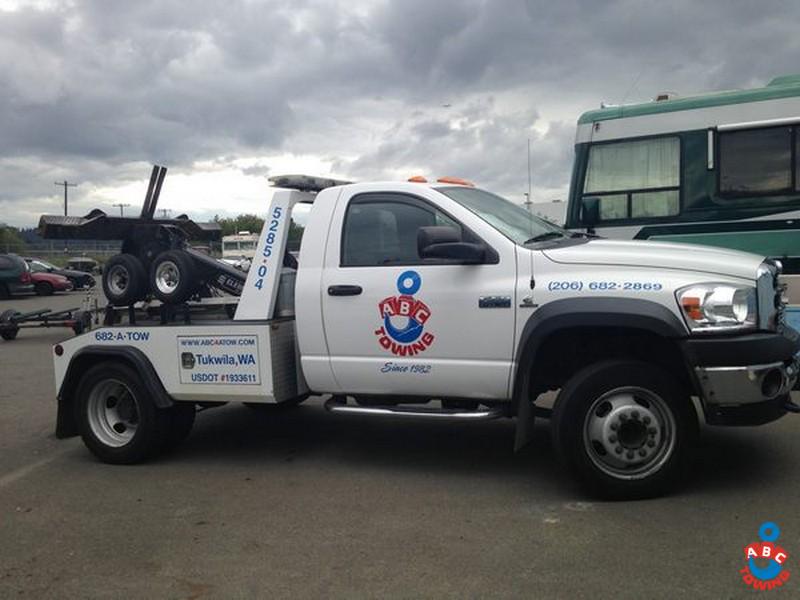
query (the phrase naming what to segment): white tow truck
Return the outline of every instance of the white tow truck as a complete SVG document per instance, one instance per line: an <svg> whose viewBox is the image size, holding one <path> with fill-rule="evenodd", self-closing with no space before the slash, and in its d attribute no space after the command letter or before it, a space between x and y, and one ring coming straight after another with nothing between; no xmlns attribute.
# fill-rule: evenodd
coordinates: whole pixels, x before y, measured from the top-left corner
<svg viewBox="0 0 800 600"><path fill-rule="evenodd" d="M151 458L187 437L198 408L225 402L296 404L310 395L327 395L326 410L390 418L427 419L475 420L516 417L518 447L526 441L535 415L551 418L554 444L566 467L592 492L609 497L639 497L662 493L685 476L701 421L715 425L759 425L799 409L789 398L798 374L799 335L784 323L780 264L743 252L654 242L613 241L566 231L533 216L516 204L457 179L342 184L329 180L283 177L281 186L299 188L276 191L233 319L192 320L188 314L150 322L129 309L127 321L90 331L54 346L59 438L79 435L98 458L109 463L132 463ZM291 211L302 203L308 216L296 270L286 268L284 258ZM547 391L559 391L551 410L536 404Z"/></svg>

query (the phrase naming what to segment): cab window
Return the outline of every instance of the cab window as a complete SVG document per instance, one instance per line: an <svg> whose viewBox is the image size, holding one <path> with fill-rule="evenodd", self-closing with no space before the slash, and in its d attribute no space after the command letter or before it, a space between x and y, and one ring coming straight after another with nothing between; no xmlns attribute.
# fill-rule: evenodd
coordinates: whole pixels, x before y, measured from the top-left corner
<svg viewBox="0 0 800 600"><path fill-rule="evenodd" d="M599 197L601 220L643 219L678 215L680 202L680 141L678 137L670 136L640 140L597 144L590 147L583 197Z"/></svg>
<svg viewBox="0 0 800 600"><path fill-rule="evenodd" d="M420 227L438 225L447 225L461 231L461 227L451 218L433 207L413 198L394 198L388 194L384 196L356 198L349 204L344 223L342 247L342 266L370 266L423 264L423 259L418 255L417 236Z"/></svg>

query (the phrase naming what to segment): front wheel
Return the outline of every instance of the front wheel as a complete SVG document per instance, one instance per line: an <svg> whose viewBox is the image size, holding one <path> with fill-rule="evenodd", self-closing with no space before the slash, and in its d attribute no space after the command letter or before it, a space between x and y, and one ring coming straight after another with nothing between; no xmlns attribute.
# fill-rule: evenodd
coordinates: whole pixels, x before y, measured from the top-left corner
<svg viewBox="0 0 800 600"><path fill-rule="evenodd" d="M104 362L91 367L82 377L78 386L75 399L75 416L79 431L85 444L94 455L104 462L114 464L133 464L154 457L165 447L171 429L171 416L168 411L155 406L141 382L138 373L126 364L115 362Z"/></svg>
<svg viewBox="0 0 800 600"><path fill-rule="evenodd" d="M688 394L677 385L674 377L660 367L637 361L614 360L601 362L582 369L565 384L558 396L553 414L553 437L557 452L565 465L590 492L601 497L623 499L650 497L665 493L675 486L684 472L697 436L697 417Z"/></svg>

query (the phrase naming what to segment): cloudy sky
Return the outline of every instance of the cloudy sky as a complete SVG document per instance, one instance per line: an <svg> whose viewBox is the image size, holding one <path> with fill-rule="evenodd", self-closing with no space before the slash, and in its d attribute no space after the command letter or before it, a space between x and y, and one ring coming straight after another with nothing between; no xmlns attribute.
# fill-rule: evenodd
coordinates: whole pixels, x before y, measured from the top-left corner
<svg viewBox="0 0 800 600"><path fill-rule="evenodd" d="M0 223L34 226L40 214L62 212L62 192L53 183L65 179L80 184L71 190L70 214L83 214L95 206L111 212L118 201L140 208L152 162L170 167L159 205L202 219L210 216L264 211L268 194L266 175L299 172L361 180L406 178L413 174L463 176L520 202L527 188L526 139L531 138L534 197L539 202L566 196L575 124L580 113L604 103L644 101L665 90L685 95L700 91L760 86L776 75L800 72L800 2L707 1L369 0L66 0L0 0Z"/></svg>

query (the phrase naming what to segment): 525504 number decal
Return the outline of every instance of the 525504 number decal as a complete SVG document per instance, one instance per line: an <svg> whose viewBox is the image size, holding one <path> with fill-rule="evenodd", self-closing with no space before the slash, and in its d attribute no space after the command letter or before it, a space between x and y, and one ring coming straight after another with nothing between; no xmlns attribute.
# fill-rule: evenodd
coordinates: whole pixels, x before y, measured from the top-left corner
<svg viewBox="0 0 800 600"><path fill-rule="evenodd" d="M258 289L261 290L263 286L264 280L268 272L267 261L272 255L277 233L283 213L283 208L278 206L274 208L266 233L265 244L262 252L261 263L257 267L257 277L253 285Z"/></svg>

